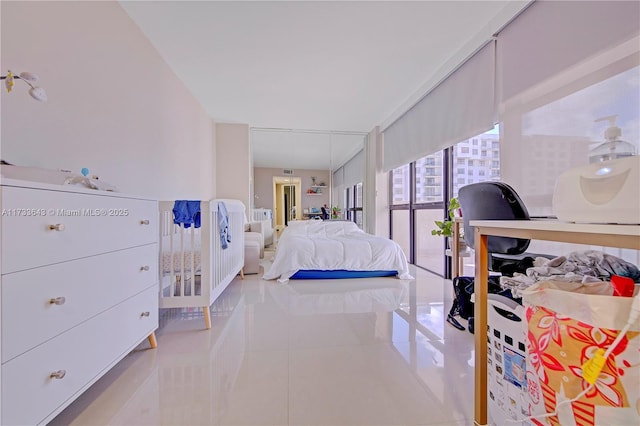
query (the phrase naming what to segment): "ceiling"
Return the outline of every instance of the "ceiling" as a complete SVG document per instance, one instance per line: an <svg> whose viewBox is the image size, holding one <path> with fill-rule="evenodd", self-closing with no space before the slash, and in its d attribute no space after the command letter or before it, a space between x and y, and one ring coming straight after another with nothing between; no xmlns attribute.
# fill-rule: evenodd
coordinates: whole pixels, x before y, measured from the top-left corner
<svg viewBox="0 0 640 426"><path fill-rule="evenodd" d="M122 6L166 61L215 121L245 123L252 127L333 131L366 132L396 117L481 45L520 10L527 1L448 1L305 1L287 2L265 1L145 1L121 2Z"/></svg>

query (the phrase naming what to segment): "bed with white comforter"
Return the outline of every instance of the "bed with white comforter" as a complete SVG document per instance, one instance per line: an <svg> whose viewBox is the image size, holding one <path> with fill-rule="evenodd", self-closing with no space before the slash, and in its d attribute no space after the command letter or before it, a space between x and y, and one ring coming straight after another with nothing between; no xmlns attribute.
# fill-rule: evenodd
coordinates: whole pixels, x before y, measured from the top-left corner
<svg viewBox="0 0 640 426"><path fill-rule="evenodd" d="M408 264L405 254L398 244L389 239L372 235L364 232L354 222L340 221L325 221L310 220L308 221L292 221L278 240L278 246L271 266L264 274L263 279L277 279L284 283L298 271L333 271L337 270L352 271L396 271L399 279L413 279L409 273Z"/></svg>

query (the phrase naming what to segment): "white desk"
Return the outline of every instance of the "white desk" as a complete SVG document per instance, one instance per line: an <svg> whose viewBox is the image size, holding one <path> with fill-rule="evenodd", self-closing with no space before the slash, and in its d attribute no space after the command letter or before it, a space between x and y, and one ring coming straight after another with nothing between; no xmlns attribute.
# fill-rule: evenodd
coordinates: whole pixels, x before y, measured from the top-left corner
<svg viewBox="0 0 640 426"><path fill-rule="evenodd" d="M528 221L471 221L470 225L475 228L475 316L475 403L474 424L479 425L487 425L487 318L488 242L488 236L497 236L523 238L592 245L626 248L640 250L640 225L612 225L578 224L562 222L555 220L532 220Z"/></svg>

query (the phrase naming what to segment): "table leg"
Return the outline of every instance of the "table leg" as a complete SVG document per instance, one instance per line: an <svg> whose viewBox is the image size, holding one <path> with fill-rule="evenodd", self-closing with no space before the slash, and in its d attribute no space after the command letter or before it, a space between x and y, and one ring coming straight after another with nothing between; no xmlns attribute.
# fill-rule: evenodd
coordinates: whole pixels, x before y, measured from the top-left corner
<svg viewBox="0 0 640 426"><path fill-rule="evenodd" d="M475 366L475 396L474 400L475 404L474 421L475 425L487 425L487 333L488 271L488 236L481 234L476 227L475 234L475 269L474 292L475 296L474 309Z"/></svg>
<svg viewBox="0 0 640 426"><path fill-rule="evenodd" d="M452 236L450 239L450 244L452 264L452 270L451 272L452 276L452 280L457 277L463 275L460 271L460 267L461 261L459 250L460 230L460 222L454 221L452 225Z"/></svg>

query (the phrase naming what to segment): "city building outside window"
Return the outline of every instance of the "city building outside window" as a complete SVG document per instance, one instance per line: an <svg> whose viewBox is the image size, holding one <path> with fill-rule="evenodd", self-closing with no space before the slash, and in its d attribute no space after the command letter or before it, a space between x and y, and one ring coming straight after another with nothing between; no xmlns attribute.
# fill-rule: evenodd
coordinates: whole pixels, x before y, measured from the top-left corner
<svg viewBox="0 0 640 426"><path fill-rule="evenodd" d="M410 183L409 178L409 164L408 164L392 170L393 181L392 196L392 204L409 204L409 187Z"/></svg>
<svg viewBox="0 0 640 426"><path fill-rule="evenodd" d="M489 131L470 139L460 142L454 146L453 152L454 160L454 164L460 165L453 170L455 174L452 176L453 190L453 196L457 196L459 188L465 185L477 182L489 180L500 180L500 155L498 127L497 126ZM474 145L473 140L479 141L481 146L485 146L488 148L481 150L470 148ZM471 155L466 155L462 159L459 153L467 154L471 151ZM467 159L466 163L459 161ZM487 161L488 157L492 161ZM466 167L459 167L466 165Z"/></svg>
<svg viewBox="0 0 640 426"><path fill-rule="evenodd" d="M442 151L434 154L426 156L415 161L415 187L414 202L418 204L436 202L442 201L443 195L442 196L443 180L442 176L443 170L443 160Z"/></svg>

